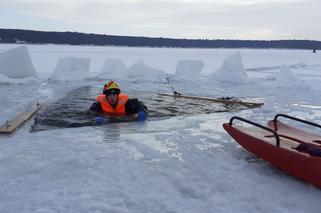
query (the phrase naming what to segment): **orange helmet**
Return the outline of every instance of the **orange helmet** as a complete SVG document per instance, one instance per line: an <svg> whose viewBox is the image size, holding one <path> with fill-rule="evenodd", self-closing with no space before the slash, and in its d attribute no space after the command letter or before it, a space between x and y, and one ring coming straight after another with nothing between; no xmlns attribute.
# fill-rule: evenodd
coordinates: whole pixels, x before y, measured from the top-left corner
<svg viewBox="0 0 321 213"><path fill-rule="evenodd" d="M116 82L112 81L108 82L108 83L104 85L103 92L103 94L105 94L113 91L118 94L120 94L121 91L120 90L119 86Z"/></svg>

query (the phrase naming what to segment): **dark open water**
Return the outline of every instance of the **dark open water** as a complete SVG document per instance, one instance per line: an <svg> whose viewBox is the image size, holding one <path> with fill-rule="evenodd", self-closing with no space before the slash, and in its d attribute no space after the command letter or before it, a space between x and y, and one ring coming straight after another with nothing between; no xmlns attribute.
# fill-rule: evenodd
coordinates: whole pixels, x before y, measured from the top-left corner
<svg viewBox="0 0 321 213"><path fill-rule="evenodd" d="M46 103L46 104L37 114L31 131L36 131L53 129L58 128L66 128L86 126L93 126L97 125L95 122L95 118L97 114L88 111L89 108L94 101L97 95L97 91L91 87L82 87L84 88L77 89L68 93L62 98L58 100ZM235 110L241 110L246 108L238 105L227 105L215 103L210 101L189 99L181 99L183 98L176 99L172 97L161 96L156 93L144 92L128 92L129 98L137 98L141 101L148 107L149 113L148 120L156 120L165 119L174 116L203 114L225 112ZM107 122L127 122L134 119L129 117L124 119L107 118Z"/></svg>

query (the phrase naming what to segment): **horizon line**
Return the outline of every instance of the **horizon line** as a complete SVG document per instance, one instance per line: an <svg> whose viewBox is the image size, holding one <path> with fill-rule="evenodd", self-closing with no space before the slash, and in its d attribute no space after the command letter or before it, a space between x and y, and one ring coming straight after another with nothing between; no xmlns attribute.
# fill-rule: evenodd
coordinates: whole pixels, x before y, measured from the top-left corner
<svg viewBox="0 0 321 213"><path fill-rule="evenodd" d="M217 40L230 41L312 41L321 42L321 40L305 39L294 39L296 38L290 39L269 39L271 40L265 39L260 40L258 39L236 39L212 38L213 39L205 38L183 38L165 37L161 37L163 36L157 37L158 36L152 37L148 36L130 35L122 35L95 33L90 32L70 31L60 31L40 30L29 29L15 28L0 28L0 30L12 30L31 31L37 32L56 33L74 33L92 35L110 36L121 37L132 37L141 38L160 39L164 39L183 40L208 40L213 41Z"/></svg>

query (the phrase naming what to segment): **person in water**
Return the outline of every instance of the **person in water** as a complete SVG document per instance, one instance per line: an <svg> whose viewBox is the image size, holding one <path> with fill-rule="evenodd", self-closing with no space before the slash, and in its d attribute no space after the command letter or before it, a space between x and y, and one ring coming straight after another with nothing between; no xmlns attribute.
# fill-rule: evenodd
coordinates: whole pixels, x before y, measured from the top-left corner
<svg viewBox="0 0 321 213"><path fill-rule="evenodd" d="M135 116L138 121L145 121L148 115L148 110L144 103L136 99L129 99L127 94L122 93L118 84L114 81L111 81L104 85L103 94L99 95L94 103L91 105L90 110L101 113L101 115L95 118L98 124L104 124L105 120L104 116L121 117L130 115Z"/></svg>

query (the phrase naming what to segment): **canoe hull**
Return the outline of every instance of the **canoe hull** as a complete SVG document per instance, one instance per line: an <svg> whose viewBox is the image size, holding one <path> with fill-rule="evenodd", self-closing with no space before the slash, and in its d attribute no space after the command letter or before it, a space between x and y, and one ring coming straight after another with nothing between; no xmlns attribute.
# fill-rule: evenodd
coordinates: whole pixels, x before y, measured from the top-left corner
<svg viewBox="0 0 321 213"><path fill-rule="evenodd" d="M260 134L255 134L251 128L247 131L243 128L238 128L237 125L231 125L227 123L223 124L224 128L232 137L237 142L243 147L250 152L270 163L274 166L282 170L287 172L292 175L321 188L321 157L316 157L310 156L306 153L302 153L294 149L289 148L285 148L281 146L277 146L266 139L264 135Z"/></svg>

